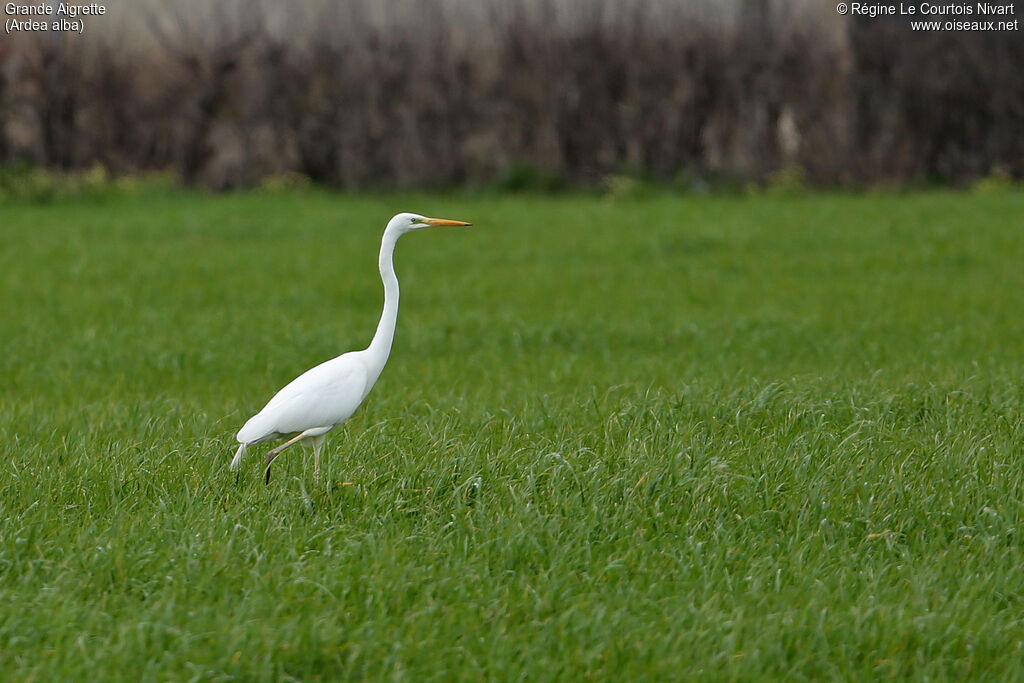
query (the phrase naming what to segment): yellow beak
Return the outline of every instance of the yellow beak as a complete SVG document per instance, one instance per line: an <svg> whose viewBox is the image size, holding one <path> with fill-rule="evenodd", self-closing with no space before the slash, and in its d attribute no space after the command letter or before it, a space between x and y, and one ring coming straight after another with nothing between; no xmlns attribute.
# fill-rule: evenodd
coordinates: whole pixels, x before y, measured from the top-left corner
<svg viewBox="0 0 1024 683"><path fill-rule="evenodd" d="M432 226L470 226L472 223L454 220L435 218L426 218L424 222Z"/></svg>

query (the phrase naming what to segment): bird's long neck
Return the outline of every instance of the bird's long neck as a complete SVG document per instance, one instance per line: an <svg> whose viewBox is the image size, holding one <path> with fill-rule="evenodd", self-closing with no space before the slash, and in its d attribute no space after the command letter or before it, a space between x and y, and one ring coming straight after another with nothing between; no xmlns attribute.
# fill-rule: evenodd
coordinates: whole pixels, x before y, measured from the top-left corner
<svg viewBox="0 0 1024 683"><path fill-rule="evenodd" d="M389 229L384 231L379 256L379 268L384 287L384 304L382 314L372 341L366 350L370 384L374 383L382 371L389 357L396 327L399 304L399 283L394 269L393 258L394 249L400 234Z"/></svg>

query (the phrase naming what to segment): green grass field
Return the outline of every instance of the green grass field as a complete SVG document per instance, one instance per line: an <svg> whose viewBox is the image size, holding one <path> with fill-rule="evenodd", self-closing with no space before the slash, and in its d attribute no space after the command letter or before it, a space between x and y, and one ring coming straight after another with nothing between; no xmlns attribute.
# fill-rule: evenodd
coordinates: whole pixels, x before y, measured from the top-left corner
<svg viewBox="0 0 1024 683"><path fill-rule="evenodd" d="M7 680L444 680L725 679L1024 679L1024 193L612 200L588 197L337 196L319 193L219 196L167 193L0 206L0 455L0 678ZM384 222L399 209L474 221L475 228L426 231L404 237L395 257L404 297L392 359L360 413L329 437L322 486L313 488L311 456L295 449L280 457L271 486L263 486L259 448L236 479L228 469L237 428L288 380L312 365L370 341L382 301L375 256Z"/></svg>

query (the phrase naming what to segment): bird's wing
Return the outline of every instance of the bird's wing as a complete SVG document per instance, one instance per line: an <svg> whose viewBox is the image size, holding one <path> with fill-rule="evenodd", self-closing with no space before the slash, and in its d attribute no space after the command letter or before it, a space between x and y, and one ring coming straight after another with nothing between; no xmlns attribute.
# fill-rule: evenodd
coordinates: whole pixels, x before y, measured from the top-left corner
<svg viewBox="0 0 1024 683"><path fill-rule="evenodd" d="M253 443L281 434L292 434L319 427L332 427L346 420L355 412L362 400L368 377L366 367L360 359L350 354L345 354L321 364L302 374L279 391L258 414L252 417L238 433L237 440L243 443Z"/></svg>

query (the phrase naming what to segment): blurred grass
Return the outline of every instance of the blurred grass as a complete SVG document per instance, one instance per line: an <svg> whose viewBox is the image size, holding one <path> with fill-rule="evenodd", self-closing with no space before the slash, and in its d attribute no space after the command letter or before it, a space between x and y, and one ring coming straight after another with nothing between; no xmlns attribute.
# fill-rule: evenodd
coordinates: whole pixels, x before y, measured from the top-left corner
<svg viewBox="0 0 1024 683"><path fill-rule="evenodd" d="M0 399L0 669L8 680L450 678L468 679L859 678L1020 678L1024 633L1021 615L1024 361L1024 196L1020 193L668 198L389 196L344 197L309 191L215 197L170 191L0 205L0 351L4 357ZM475 221L476 228L410 234L397 248L403 306L392 360L363 409L327 442L324 486L313 490L309 457L289 452L268 488L251 458L237 483L227 469L236 428L291 377L327 357L368 343L382 298L375 258L383 223L400 209Z"/></svg>

